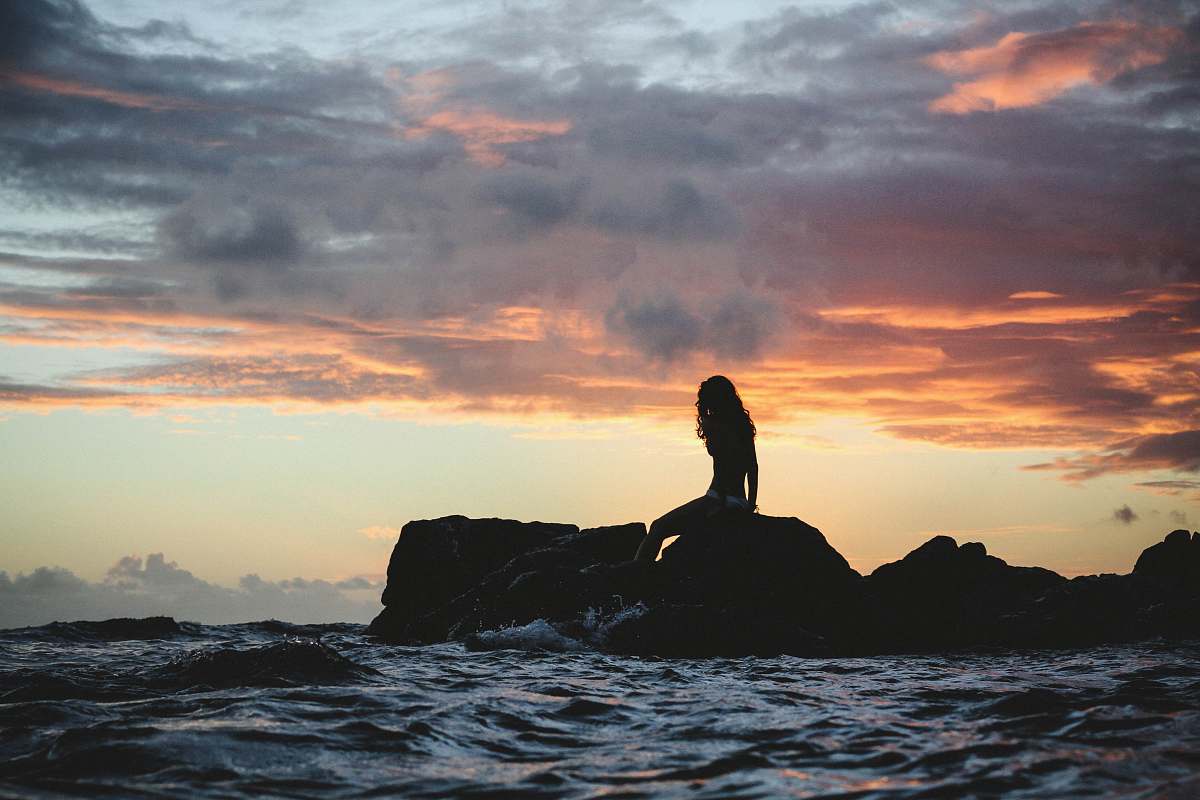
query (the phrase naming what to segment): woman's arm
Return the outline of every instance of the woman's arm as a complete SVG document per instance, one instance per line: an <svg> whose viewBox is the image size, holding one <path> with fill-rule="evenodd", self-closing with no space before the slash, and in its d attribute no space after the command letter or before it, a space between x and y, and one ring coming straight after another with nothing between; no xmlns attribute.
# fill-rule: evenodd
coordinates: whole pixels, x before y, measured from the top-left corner
<svg viewBox="0 0 1200 800"><path fill-rule="evenodd" d="M747 474L748 492L748 500L750 508L752 511L757 509L758 478L758 464L753 442L751 439L750 446L750 461Z"/></svg>

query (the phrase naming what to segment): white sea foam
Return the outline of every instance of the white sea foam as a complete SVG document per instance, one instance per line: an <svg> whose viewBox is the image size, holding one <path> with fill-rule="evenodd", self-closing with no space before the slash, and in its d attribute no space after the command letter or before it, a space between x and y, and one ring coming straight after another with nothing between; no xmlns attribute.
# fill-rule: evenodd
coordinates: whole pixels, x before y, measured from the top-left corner
<svg viewBox="0 0 1200 800"><path fill-rule="evenodd" d="M580 624L556 625L540 618L527 624L480 632L469 639L469 648L479 650L512 649L516 650L558 652L573 652L601 648L606 643L608 635L613 627L627 620L639 617L647 611L647 607L641 602L635 605L622 608L614 612L604 613L591 608L586 612Z"/></svg>
<svg viewBox="0 0 1200 800"><path fill-rule="evenodd" d="M594 609L589 609L583 620L584 628L588 631L587 640L598 647L606 643L609 632L618 624L642 616L649 608L643 603L639 602L633 605L624 607L611 614L604 614Z"/></svg>
<svg viewBox="0 0 1200 800"><path fill-rule="evenodd" d="M508 649L532 651L565 652L579 651L589 649L584 643L562 634L547 621L539 618L527 624L494 630L481 632L473 637L471 643L473 649Z"/></svg>

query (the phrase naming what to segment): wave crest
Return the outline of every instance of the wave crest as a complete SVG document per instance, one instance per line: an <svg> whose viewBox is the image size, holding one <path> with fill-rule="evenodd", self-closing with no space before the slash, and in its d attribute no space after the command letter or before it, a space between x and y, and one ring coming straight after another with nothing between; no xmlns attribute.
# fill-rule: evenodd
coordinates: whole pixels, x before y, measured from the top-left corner
<svg viewBox="0 0 1200 800"><path fill-rule="evenodd" d="M280 641L260 646L245 648L213 647L196 649L177 657L159 669L154 678L156 684L177 688L204 686L225 688L237 686L265 686L269 687L340 683L366 679L381 675L376 670L356 663L317 639L287 637Z"/></svg>

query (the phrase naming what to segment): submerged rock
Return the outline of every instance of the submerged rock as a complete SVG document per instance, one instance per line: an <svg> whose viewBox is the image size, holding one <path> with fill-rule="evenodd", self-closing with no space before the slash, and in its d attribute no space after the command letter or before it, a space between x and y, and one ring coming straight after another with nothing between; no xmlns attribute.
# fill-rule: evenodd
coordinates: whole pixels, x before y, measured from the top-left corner
<svg viewBox="0 0 1200 800"><path fill-rule="evenodd" d="M867 577L857 574L817 529L797 519L727 512L716 515L677 539L653 565L628 560L647 531L641 523L581 530L572 525L458 517L409 522L402 531L389 563L382 610L367 631L385 641L418 644L457 640L480 644L489 632L543 624L564 637L616 652L661 656L870 654L1003 646L1069 646L1161 636L1200 636L1195 608L1200 590L1200 536L1176 530L1163 543L1146 549L1131 575L1088 576L1069 580L1044 568L1010 566L975 541L959 545L948 536L936 536L900 560L881 566Z"/></svg>

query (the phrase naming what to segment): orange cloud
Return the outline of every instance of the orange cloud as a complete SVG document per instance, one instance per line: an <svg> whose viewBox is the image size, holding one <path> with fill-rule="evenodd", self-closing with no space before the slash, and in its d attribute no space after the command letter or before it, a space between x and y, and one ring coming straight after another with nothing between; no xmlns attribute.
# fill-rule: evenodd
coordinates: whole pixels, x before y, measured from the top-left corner
<svg viewBox="0 0 1200 800"><path fill-rule="evenodd" d="M406 138L412 139L425 137L436 131L451 133L463 140L464 149L473 160L484 166L497 167L505 163L505 157L495 150L496 146L537 140L549 136L566 134L572 127L568 120L521 120L505 117L486 110L474 109L465 111L453 110L440 111L422 120L418 125L408 128L405 132Z"/></svg>
<svg viewBox="0 0 1200 800"><path fill-rule="evenodd" d="M463 314L422 319L364 319L306 312L253 315L125 300L102 302L90 296L52 290L0 297L0 344L132 349L161 356L153 361L72 375L48 385L0 383L0 406L37 411L60 407L125 407L147 412L214 405L266 405L278 410L363 410L428 419L491 418L541 426L584 420L635 420L647 426L678 423L694 396L696 376L729 370L729 362L701 356L669 376L647 370L636 355L609 341L601 318L585 309L511 305L475 308ZM1200 283L1179 283L1126 292L1101 300L1048 298L1006 299L975 308L898 304L831 307L817 314L795 307L789 332L763 360L740 364L733 374L762 429L831 417L857 419L892 437L958 448L1078 450L1106 456L1098 460L1062 459L1047 466L1081 479L1123 467L1154 469L1165 463L1143 447L1125 459L1101 449L1115 442L1175 434L1194 427L1200 416L1200 333L1189 330Z"/></svg>
<svg viewBox="0 0 1200 800"><path fill-rule="evenodd" d="M13 84L24 89L70 97L80 97L97 100L122 107L154 110L197 109L203 106L194 101L148 94L126 92L88 84L78 81L55 78L49 76L32 73L10 72L0 72L0 82Z"/></svg>
<svg viewBox="0 0 1200 800"><path fill-rule="evenodd" d="M1009 295L1007 299L1014 300L1027 300L1050 299L1059 299L1064 296L1054 292L1035 290L1037 291L1026 291L1016 292Z"/></svg>
<svg viewBox="0 0 1200 800"><path fill-rule="evenodd" d="M1010 32L991 45L969 49L940 51L924 58L924 63L944 73L972 79L955 83L952 91L932 101L928 107L931 112L955 114L1036 106L1051 100L1073 87L1085 84L1102 85L1123 73L1162 62L1170 50L1184 40L1178 28L1145 26L1132 22L1084 22L1071 28L1043 33Z"/></svg>
<svg viewBox="0 0 1200 800"><path fill-rule="evenodd" d="M819 311L820 316L828 319L869 322L904 328L937 328L947 330L966 329L1009 324L1057 324L1114 319L1130 313L1132 305L1098 304L1097 305L1009 306L970 308L892 305L868 306L848 306Z"/></svg>
<svg viewBox="0 0 1200 800"><path fill-rule="evenodd" d="M480 106L464 103L449 103L445 95L459 80L454 70L442 69L422 73L406 78L393 69L388 79L404 86L400 104L407 115L419 118L416 123L404 127L402 133L406 139L420 139L439 132L451 134L459 138L469 157L481 165L495 168L503 165L507 159L496 148L503 145L534 141L567 133L572 129L571 121L566 119L532 120L507 117Z"/></svg>

